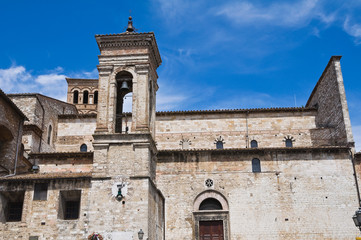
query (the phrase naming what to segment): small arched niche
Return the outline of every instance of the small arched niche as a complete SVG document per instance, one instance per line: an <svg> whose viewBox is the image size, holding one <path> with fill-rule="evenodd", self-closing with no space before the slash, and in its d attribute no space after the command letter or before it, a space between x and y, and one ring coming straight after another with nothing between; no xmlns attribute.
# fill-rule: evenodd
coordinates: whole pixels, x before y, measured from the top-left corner
<svg viewBox="0 0 361 240"><path fill-rule="evenodd" d="M125 128L124 126L124 130L122 125L123 119L127 117L124 114L124 109L129 110L129 105L128 108L125 105L126 101L125 97L130 95L133 91L133 75L130 73L126 71L122 71L118 73L117 73L115 77L117 86L116 110L115 132L118 133L127 132L126 126Z"/></svg>

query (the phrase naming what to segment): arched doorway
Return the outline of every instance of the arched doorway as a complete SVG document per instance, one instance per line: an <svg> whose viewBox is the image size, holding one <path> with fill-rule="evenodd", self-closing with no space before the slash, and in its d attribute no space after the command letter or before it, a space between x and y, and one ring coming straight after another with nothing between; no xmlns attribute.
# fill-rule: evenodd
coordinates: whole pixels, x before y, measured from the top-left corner
<svg viewBox="0 0 361 240"><path fill-rule="evenodd" d="M208 190L203 192L197 196L194 202L194 206L193 213L195 225L195 239L200 240L229 240L229 214L228 203L225 197L220 193L213 190Z"/></svg>

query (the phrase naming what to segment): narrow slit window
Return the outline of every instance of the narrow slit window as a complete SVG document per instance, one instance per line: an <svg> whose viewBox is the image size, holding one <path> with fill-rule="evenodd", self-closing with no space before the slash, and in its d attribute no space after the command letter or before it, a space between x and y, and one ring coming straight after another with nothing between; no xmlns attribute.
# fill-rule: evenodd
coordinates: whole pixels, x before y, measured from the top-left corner
<svg viewBox="0 0 361 240"><path fill-rule="evenodd" d="M74 104L78 104L78 101L79 93L77 90L73 92L73 102Z"/></svg>
<svg viewBox="0 0 361 240"><path fill-rule="evenodd" d="M48 134L47 143L50 144L51 142L52 131L52 127L50 124L48 130Z"/></svg>
<svg viewBox="0 0 361 240"><path fill-rule="evenodd" d="M86 144L82 144L80 148L80 151L83 152L87 152L87 145Z"/></svg>
<svg viewBox="0 0 361 240"><path fill-rule="evenodd" d="M221 141L217 141L216 144L216 149L223 149L223 142Z"/></svg>
<svg viewBox="0 0 361 240"><path fill-rule="evenodd" d="M261 172L261 164L259 159L258 158L254 158L252 161L252 172L256 173Z"/></svg>
<svg viewBox="0 0 361 240"><path fill-rule="evenodd" d="M88 104L89 94L89 92L88 91L84 91L83 94L83 104Z"/></svg>
<svg viewBox="0 0 361 240"><path fill-rule="evenodd" d="M95 91L94 94L94 104L97 104L98 102L98 91Z"/></svg>
<svg viewBox="0 0 361 240"><path fill-rule="evenodd" d="M258 146L258 142L256 140L252 140L251 143L251 148L257 148Z"/></svg>
<svg viewBox="0 0 361 240"><path fill-rule="evenodd" d="M286 139L285 142L286 147L293 147L293 143L291 139Z"/></svg>

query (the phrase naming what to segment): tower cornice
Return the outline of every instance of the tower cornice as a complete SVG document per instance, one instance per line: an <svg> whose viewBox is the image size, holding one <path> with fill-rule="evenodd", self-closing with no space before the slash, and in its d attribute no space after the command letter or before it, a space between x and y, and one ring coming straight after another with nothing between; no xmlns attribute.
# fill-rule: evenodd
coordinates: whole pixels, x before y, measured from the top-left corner
<svg viewBox="0 0 361 240"><path fill-rule="evenodd" d="M149 52L152 57L155 61L157 67L159 67L162 61L156 41L155 36L153 32L143 33L126 32L124 33L117 34L95 35L98 46L101 52L105 50L110 50L127 48L144 46L149 48Z"/></svg>

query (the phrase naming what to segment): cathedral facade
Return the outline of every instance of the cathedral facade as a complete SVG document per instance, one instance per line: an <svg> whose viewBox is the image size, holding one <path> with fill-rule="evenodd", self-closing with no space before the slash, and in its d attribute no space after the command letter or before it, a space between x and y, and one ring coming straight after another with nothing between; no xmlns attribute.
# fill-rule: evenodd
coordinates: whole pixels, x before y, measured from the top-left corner
<svg viewBox="0 0 361 240"><path fill-rule="evenodd" d="M0 94L0 208L0 239L81 239L220 240L261 239L353 239L359 233L352 220L352 216L359 205L359 191L358 186L361 156L355 152L339 56L331 57L304 107L156 112L157 69L162 62L154 33L135 33L130 19L126 33L95 36L100 52L97 79L83 79L67 78L68 86L67 103L39 94ZM125 111L126 98L131 99L132 111Z"/></svg>

